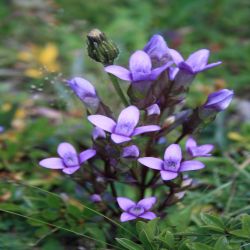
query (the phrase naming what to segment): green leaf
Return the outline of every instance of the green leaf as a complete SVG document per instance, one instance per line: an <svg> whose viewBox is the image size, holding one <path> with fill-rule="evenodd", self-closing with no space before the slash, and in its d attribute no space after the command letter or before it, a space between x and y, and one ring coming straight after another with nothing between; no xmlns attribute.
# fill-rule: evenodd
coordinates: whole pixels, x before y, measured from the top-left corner
<svg viewBox="0 0 250 250"><path fill-rule="evenodd" d="M250 238L250 216L246 214L244 215L243 215L241 220L242 222L242 230L243 230L245 235L249 235Z"/></svg>
<svg viewBox="0 0 250 250"><path fill-rule="evenodd" d="M225 230L225 226L223 222L218 216L209 214L201 214L201 219L206 225L200 227L205 228L213 231L220 232L224 232Z"/></svg>
<svg viewBox="0 0 250 250"><path fill-rule="evenodd" d="M227 246L229 246L229 243L226 237L220 237L216 242L214 246L214 250L224 250L231 249Z"/></svg>
<svg viewBox="0 0 250 250"><path fill-rule="evenodd" d="M143 250L143 247L140 245L128 239L124 238L116 238L116 239L120 245L121 244L124 248L131 250Z"/></svg>
<svg viewBox="0 0 250 250"><path fill-rule="evenodd" d="M197 242L196 244L196 242L194 243L188 244L188 247L190 247L190 250L216 250L208 245L201 243ZM224 249L219 249L222 250Z"/></svg>
<svg viewBox="0 0 250 250"><path fill-rule="evenodd" d="M166 230L162 232L161 233L157 238L157 240L159 240L162 244L163 242L164 246L168 247L169 248L173 248L174 244L174 237L172 233L170 231Z"/></svg>

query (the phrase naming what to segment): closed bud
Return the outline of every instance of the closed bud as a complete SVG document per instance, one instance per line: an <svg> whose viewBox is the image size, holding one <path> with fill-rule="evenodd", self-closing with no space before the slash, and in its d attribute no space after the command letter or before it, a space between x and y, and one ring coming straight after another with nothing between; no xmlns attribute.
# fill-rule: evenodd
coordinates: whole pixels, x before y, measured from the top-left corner
<svg viewBox="0 0 250 250"><path fill-rule="evenodd" d="M228 107L232 100L234 93L232 90L225 89L221 89L223 90L220 90L210 94L206 102L203 106L204 109L211 109L218 112L221 111L225 110Z"/></svg>
<svg viewBox="0 0 250 250"><path fill-rule="evenodd" d="M101 63L106 66L113 64L114 60L116 59L119 54L119 52L118 48L115 43L114 43L109 39L108 39L104 33L97 29L92 29L87 36L87 48L89 57L96 61Z"/></svg>
<svg viewBox="0 0 250 250"><path fill-rule="evenodd" d="M68 83L71 88L78 97L85 105L85 106L93 112L95 113L97 110L100 104L100 100L93 85L91 83L84 79L79 77L76 77L68 81Z"/></svg>

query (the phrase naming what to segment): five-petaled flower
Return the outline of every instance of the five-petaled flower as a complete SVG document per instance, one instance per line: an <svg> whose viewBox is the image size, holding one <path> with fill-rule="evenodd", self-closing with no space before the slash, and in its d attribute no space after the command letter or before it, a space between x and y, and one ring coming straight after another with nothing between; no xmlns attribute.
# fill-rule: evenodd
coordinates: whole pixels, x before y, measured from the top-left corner
<svg viewBox="0 0 250 250"><path fill-rule="evenodd" d="M39 165L46 168L55 169L62 169L63 172L67 174L72 174L80 168L80 165L96 155L96 151L93 149L88 149L78 154L75 149L71 144L64 142L60 143L57 149L58 155L61 157L55 157L47 158L39 162Z"/></svg>
<svg viewBox="0 0 250 250"><path fill-rule="evenodd" d="M198 146L196 141L191 137L189 137L186 142L186 150L188 153L192 158L199 157L210 157L211 155L211 153L209 153L213 150L214 146L211 144L206 144Z"/></svg>
<svg viewBox="0 0 250 250"><path fill-rule="evenodd" d="M202 162L194 160L186 161L182 161L182 154L180 146L177 144L171 144L170 146L166 148L164 156L164 160L158 158L152 157L143 157L138 159L139 162L145 166L150 168L155 169L160 171L161 177L164 181L171 180L176 178L180 172L195 170L198 170L204 168L204 164Z"/></svg>
<svg viewBox="0 0 250 250"><path fill-rule="evenodd" d="M177 66L179 70L176 70L177 69L173 70L172 69L171 78L175 78L174 77L178 72L180 70L184 70L188 72L189 73L194 75L198 73L217 66L221 64L221 62L219 61L214 63L208 64L208 60L210 53L210 51L206 49L202 49L195 52L190 55L186 61L184 59L179 52L173 49L169 49L171 55L173 60Z"/></svg>
<svg viewBox="0 0 250 250"><path fill-rule="evenodd" d="M139 117L140 113L138 108L134 106L130 106L122 110L122 111L118 117L118 118L117 122L116 122L110 118L102 115L92 115L88 116L88 120L93 124L98 127L110 133L111 133L111 138L114 142L119 144L120 143L126 142L131 140L131 137L144 133L148 132L152 132L160 130L160 127L156 125L149 125L138 127L136 128L137 125L139 121Z"/></svg>
<svg viewBox="0 0 250 250"><path fill-rule="evenodd" d="M118 204L120 207L124 212L121 214L120 221L123 222L136 219L141 218L149 220L156 218L156 217L155 213L149 211L153 206L156 202L156 197L151 197L145 198L141 200L137 203L125 197L118 197L117 200Z"/></svg>
<svg viewBox="0 0 250 250"><path fill-rule="evenodd" d="M123 67L115 65L112 65L105 67L105 71L116 76L117 77L123 80L132 82L147 81L153 81L157 79L163 71L167 69L173 62L168 62L162 66L158 67L159 68L152 69L152 63L150 58L148 54L142 50L138 50L131 55L129 63L129 70Z"/></svg>
<svg viewBox="0 0 250 250"><path fill-rule="evenodd" d="M203 106L206 109L211 109L217 111L222 111L226 109L232 101L234 94L233 90L223 89L218 91L217 91L210 94L209 95L206 102Z"/></svg>

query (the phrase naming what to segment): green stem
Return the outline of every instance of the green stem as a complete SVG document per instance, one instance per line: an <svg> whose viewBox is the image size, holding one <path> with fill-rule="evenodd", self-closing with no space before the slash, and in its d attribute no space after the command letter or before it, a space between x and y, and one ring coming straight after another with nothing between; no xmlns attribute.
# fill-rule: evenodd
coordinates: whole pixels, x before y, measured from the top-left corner
<svg viewBox="0 0 250 250"><path fill-rule="evenodd" d="M109 76L115 89L117 93L121 99L122 101L125 106L129 106L129 103L124 94L121 88L117 79L117 78L110 74L109 75Z"/></svg>

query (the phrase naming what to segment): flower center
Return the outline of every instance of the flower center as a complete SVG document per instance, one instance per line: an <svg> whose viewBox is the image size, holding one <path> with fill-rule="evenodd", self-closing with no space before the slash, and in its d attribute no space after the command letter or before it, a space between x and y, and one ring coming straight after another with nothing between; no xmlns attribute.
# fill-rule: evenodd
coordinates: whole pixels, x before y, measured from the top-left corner
<svg viewBox="0 0 250 250"><path fill-rule="evenodd" d="M135 216L139 216L145 212L145 210L142 206L138 205L136 205L134 206L129 209L129 213Z"/></svg>
<svg viewBox="0 0 250 250"><path fill-rule="evenodd" d="M79 165L79 161L77 155L70 153L66 153L63 157L63 161L66 167L74 167L78 165Z"/></svg>
<svg viewBox="0 0 250 250"><path fill-rule="evenodd" d="M179 166L178 162L172 159L169 159L164 161L164 165L163 166L164 170L172 171L176 172L177 171Z"/></svg>
<svg viewBox="0 0 250 250"><path fill-rule="evenodd" d="M124 122L126 123L117 124L116 128L115 129L115 133L120 134L118 135L130 136L133 131L133 125L129 122Z"/></svg>

